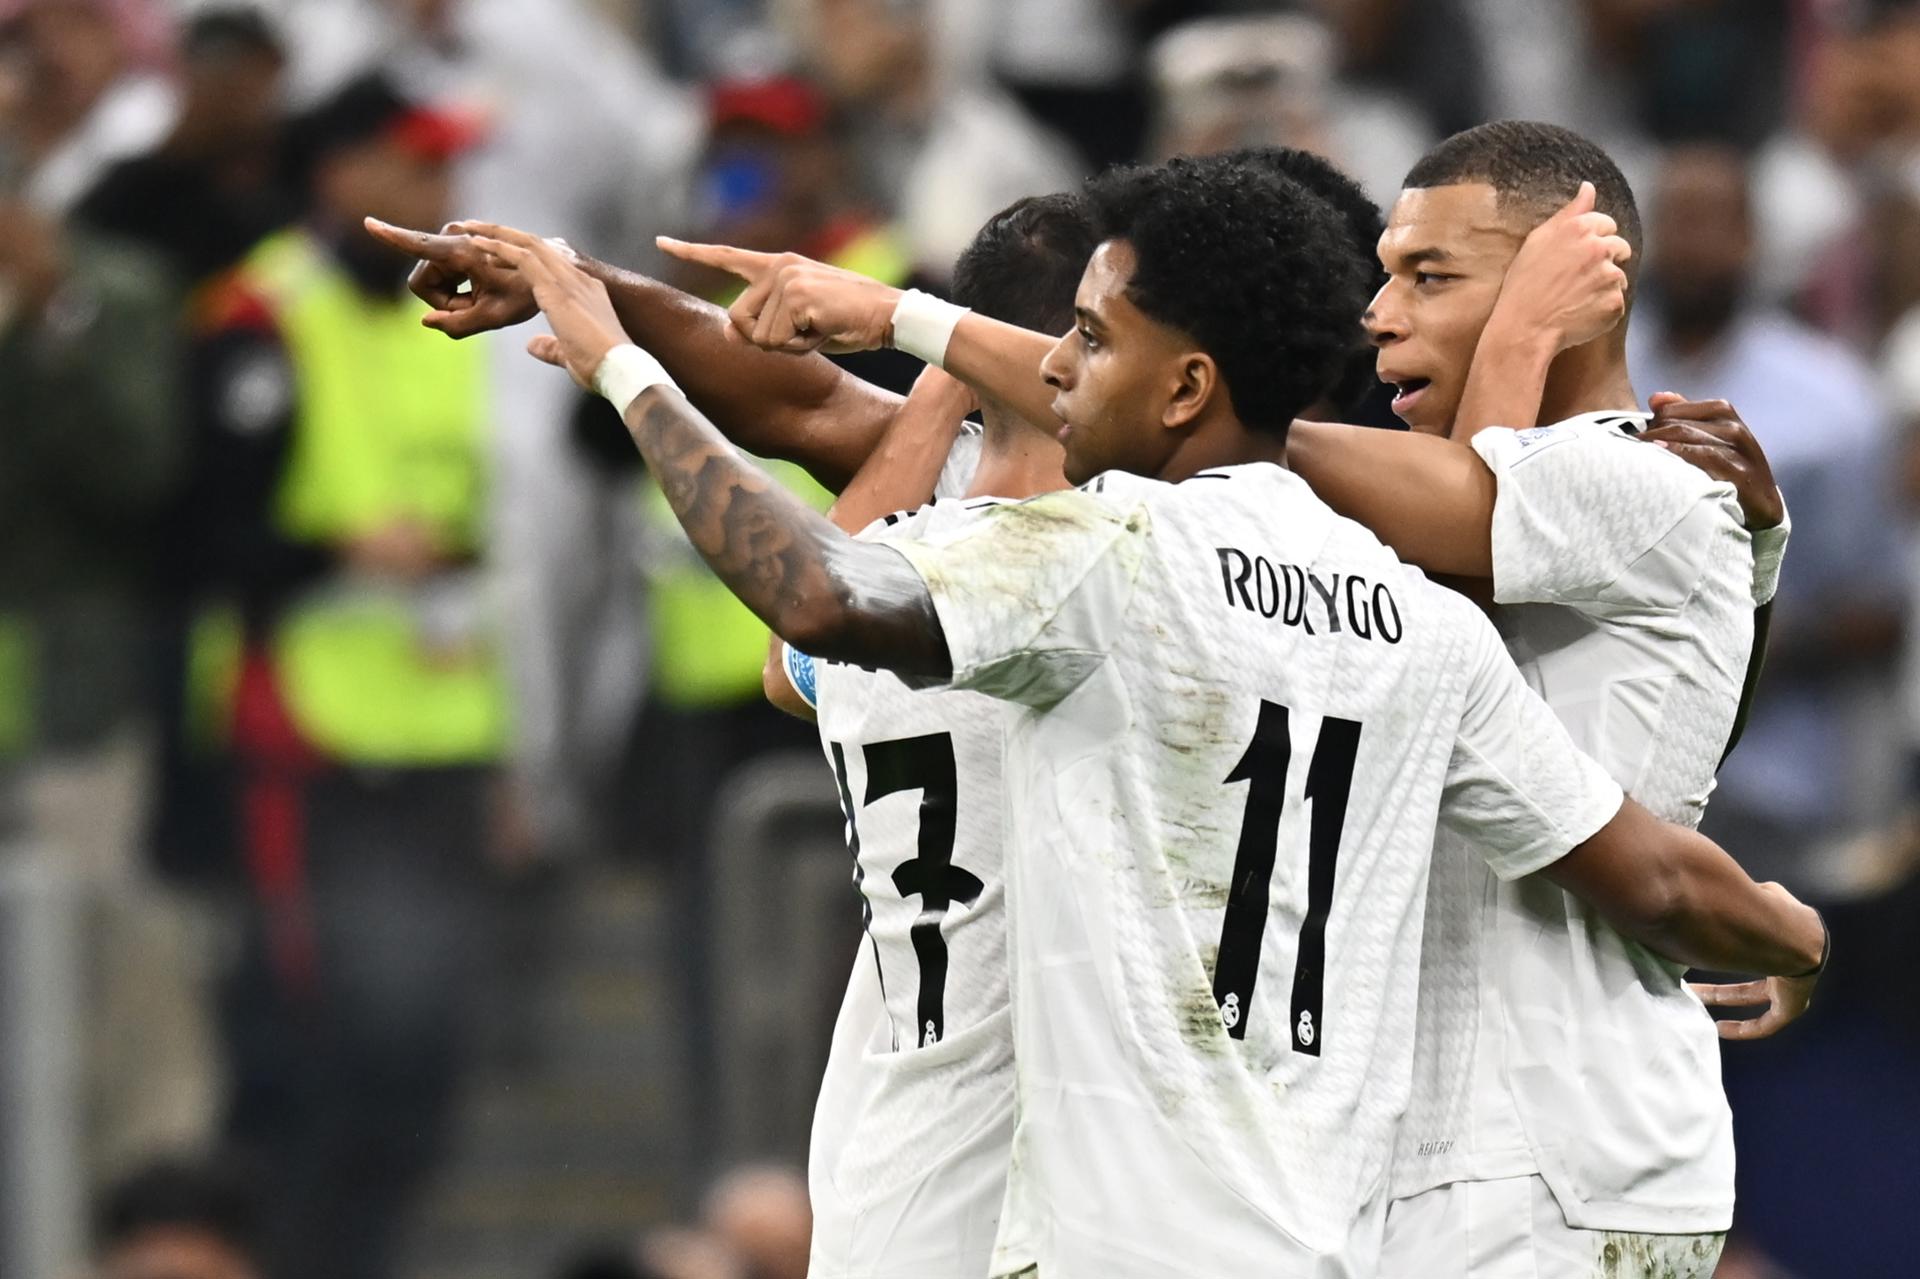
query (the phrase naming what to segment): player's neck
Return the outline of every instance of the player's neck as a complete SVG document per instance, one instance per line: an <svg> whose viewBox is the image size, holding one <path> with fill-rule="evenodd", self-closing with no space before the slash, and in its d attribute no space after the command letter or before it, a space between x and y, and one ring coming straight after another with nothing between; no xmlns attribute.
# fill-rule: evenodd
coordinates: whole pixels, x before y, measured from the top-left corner
<svg viewBox="0 0 1920 1279"><path fill-rule="evenodd" d="M1640 405L1630 378L1623 346L1616 342L1594 342L1563 353L1552 365L1543 394L1538 424L1545 425L1583 414L1613 410L1637 411Z"/></svg>
<svg viewBox="0 0 1920 1279"><path fill-rule="evenodd" d="M1210 429L1196 430L1181 441L1154 477L1175 484L1200 472L1221 467L1264 462L1286 467L1285 435L1253 429L1236 420L1219 422Z"/></svg>
<svg viewBox="0 0 1920 1279"><path fill-rule="evenodd" d="M1064 449L1039 428L1010 415L1003 416L990 409L982 414L986 422L980 461L965 496L1024 498L1069 487L1063 473Z"/></svg>

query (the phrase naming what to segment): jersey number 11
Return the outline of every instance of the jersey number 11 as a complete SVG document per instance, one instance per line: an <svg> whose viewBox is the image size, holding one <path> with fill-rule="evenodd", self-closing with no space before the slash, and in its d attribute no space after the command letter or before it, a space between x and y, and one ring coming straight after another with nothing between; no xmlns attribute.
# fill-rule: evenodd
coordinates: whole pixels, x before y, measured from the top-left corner
<svg viewBox="0 0 1920 1279"><path fill-rule="evenodd" d="M1267 921L1292 752L1289 707L1262 700L1252 743L1224 781L1248 783L1247 798L1215 967L1213 993L1230 1038L1245 1039ZM1362 725L1355 721L1325 716L1308 769L1303 797L1312 801L1307 842L1307 907L1296 949L1295 972L1289 1020L1293 1049L1319 1057L1324 1039L1323 1000L1327 921L1331 906L1340 844Z"/></svg>

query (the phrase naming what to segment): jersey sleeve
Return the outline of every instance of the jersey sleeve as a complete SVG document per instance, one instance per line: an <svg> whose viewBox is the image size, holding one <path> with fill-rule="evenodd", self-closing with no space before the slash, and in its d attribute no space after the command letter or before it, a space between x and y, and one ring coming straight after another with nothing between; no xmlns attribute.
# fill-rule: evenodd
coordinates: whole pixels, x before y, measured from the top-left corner
<svg viewBox="0 0 1920 1279"><path fill-rule="evenodd" d="M819 708L817 685L817 670L815 658L783 642L781 646L781 668L789 684L804 703L817 712Z"/></svg>
<svg viewBox="0 0 1920 1279"><path fill-rule="evenodd" d="M1131 598L1149 520L1144 505L1069 489L1022 502L990 507L964 525L886 541L905 556L926 584L944 631L953 667L951 685L1037 708L1049 707L1069 694L1106 659Z"/></svg>
<svg viewBox="0 0 1920 1279"><path fill-rule="evenodd" d="M1470 684L1448 768L1441 820L1450 829L1470 840L1500 878L1510 880L1532 873L1560 859L1615 817L1625 794L1600 765L1579 749L1545 702L1526 685L1490 624L1477 617L1469 650Z"/></svg>
<svg viewBox="0 0 1920 1279"><path fill-rule="evenodd" d="M1676 609L1692 595L1710 547L1714 521L1733 517L1719 510L1724 486L1658 449L1632 441L1609 428L1586 423L1564 423L1527 430L1487 429L1474 436L1472 446L1494 473L1498 485L1491 532L1494 597L1501 604L1538 603L1592 606L1620 600L1637 608Z"/></svg>

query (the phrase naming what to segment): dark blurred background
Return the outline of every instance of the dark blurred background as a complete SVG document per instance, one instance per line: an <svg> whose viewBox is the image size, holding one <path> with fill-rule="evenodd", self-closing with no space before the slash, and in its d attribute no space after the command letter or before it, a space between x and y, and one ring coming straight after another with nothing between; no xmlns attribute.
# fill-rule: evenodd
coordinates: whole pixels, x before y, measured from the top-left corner
<svg viewBox="0 0 1920 1279"><path fill-rule="evenodd" d="M988 213L1116 161L1269 142L1323 150L1388 204L1410 163L1447 132L1496 116L1555 120L1602 141L1634 181L1648 224L1648 271L1634 321L1637 387L1733 399L1769 453L1795 520L1760 706L1707 819L1757 876L1780 879L1829 910L1837 956L1815 1011L1780 1039L1725 1050L1740 1144L1741 1205L1727 1279L1909 1279L1920 1129L1920 839L1914 820L1920 681L1908 640L1920 447L1920 3L1815 0L0 0L0 1274L10 1279L789 1279L806 1270L805 1140L827 1035L859 926L831 783L810 731L762 705L763 630L703 571L606 412L521 353L519 335L454 344L421 329L398 262L356 231L363 213L421 226L471 214L530 228L724 301L726 282L669 266L650 247L657 232L801 252L932 289ZM913 370L882 360L861 370L896 385Z"/></svg>

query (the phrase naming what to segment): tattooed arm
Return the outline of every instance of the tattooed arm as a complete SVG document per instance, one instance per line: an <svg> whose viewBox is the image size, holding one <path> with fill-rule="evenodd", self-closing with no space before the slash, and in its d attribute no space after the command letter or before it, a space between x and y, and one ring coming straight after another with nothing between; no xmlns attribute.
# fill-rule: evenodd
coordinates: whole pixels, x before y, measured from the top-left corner
<svg viewBox="0 0 1920 1279"><path fill-rule="evenodd" d="M951 673L947 646L928 589L904 557L886 546L856 541L749 463L676 389L658 385L639 394L625 410L626 425L694 547L735 595L787 642L815 656L943 679ZM589 389L607 353L627 340L603 285L543 240L505 231L500 238L477 238L478 245L527 278L555 334L533 338L528 349L539 358L565 368Z"/></svg>
<svg viewBox="0 0 1920 1279"><path fill-rule="evenodd" d="M870 384L818 356L799 357L765 352L735 335L727 311L646 276L582 257L578 267L605 283L615 311L629 339L655 355L726 437L755 454L797 462L825 487L838 492L865 461L901 407L901 397ZM419 259L409 286L434 308L422 322L457 339L526 322L538 312L527 279L479 249L473 235L500 237L508 229L482 222L452 223L440 235L398 227L368 218L366 230L384 244Z"/></svg>

